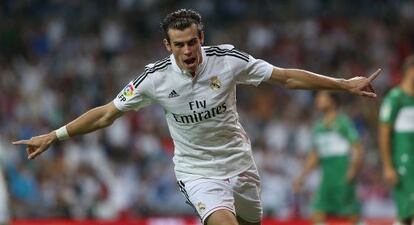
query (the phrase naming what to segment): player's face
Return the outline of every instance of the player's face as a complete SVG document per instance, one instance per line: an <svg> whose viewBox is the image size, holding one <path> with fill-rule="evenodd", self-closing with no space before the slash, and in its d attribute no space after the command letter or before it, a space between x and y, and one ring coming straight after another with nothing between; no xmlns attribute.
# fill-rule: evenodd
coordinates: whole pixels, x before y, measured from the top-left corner
<svg viewBox="0 0 414 225"><path fill-rule="evenodd" d="M315 100L316 108L321 111L324 112L328 111L332 106L333 102L329 95L326 91L319 91L316 96Z"/></svg>
<svg viewBox="0 0 414 225"><path fill-rule="evenodd" d="M194 74L198 66L202 61L201 46L204 40L204 34L199 35L198 29L196 24L192 24L191 26L183 30L173 29L169 29L168 34L171 41L164 39L164 43L168 51L172 52L174 56L178 66L182 69Z"/></svg>

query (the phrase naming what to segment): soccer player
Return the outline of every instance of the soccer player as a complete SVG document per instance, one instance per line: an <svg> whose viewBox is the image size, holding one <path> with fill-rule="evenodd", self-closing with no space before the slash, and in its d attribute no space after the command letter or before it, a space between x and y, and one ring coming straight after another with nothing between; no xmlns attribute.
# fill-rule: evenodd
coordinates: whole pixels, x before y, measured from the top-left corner
<svg viewBox="0 0 414 225"><path fill-rule="evenodd" d="M21 140L13 143L27 145L28 158L33 159L47 149L52 143L100 129L110 125L119 117L132 110L137 110L147 105L156 103L162 106L175 147L174 161L176 177L180 188L187 200L196 210L204 224L215 225L260 224L262 213L260 197L260 180L252 155L250 141L240 123L236 107L236 84L258 85L263 82L282 85L289 88L304 89L331 89L347 91L362 96L377 97L370 83L378 76L380 69L368 77L355 77L351 79L336 79L302 70L279 68L235 49L232 45L223 45L203 47L204 39L203 26L200 14L194 11L184 9L168 14L161 23L165 36L164 43L167 50L173 54L166 58L146 66L143 72L133 80L110 102L105 105L92 109L66 125L52 132L26 140Z"/></svg>
<svg viewBox="0 0 414 225"><path fill-rule="evenodd" d="M414 224L414 55L407 58L403 66L403 78L400 85L390 90L384 99L380 111L379 120L379 143L383 166L385 182L392 186L393 197L396 204L399 223L405 225Z"/></svg>
<svg viewBox="0 0 414 225"><path fill-rule="evenodd" d="M323 113L323 117L319 120L315 122L313 130L313 139L314 149L310 152L300 175L294 183L294 189L297 193L301 190L306 177L318 164L321 169L322 178L317 192L315 193L313 201L313 213L312 217L313 223L318 225L325 224L327 216L333 216L347 218L355 224L359 224L359 204L356 197L355 178L362 161L362 149L356 129L348 117L339 111L340 103L340 98L337 92L319 91L316 96L315 104L317 109Z"/></svg>

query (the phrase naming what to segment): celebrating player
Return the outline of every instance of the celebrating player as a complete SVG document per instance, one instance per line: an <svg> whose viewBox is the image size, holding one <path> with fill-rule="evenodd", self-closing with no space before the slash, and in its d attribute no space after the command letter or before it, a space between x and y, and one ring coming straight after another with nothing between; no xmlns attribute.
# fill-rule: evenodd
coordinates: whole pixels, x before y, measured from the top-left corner
<svg viewBox="0 0 414 225"><path fill-rule="evenodd" d="M323 118L317 121L314 126L313 135L314 150L310 151L302 172L294 184L294 190L297 192L301 190L306 176L319 164L321 168L322 178L317 192L314 196L313 207L314 212L312 218L314 224L325 224L327 216L334 216L348 218L355 224L359 224L359 204L356 198L355 183L355 177L362 161L362 149L356 129L348 117L344 114L339 112L340 101L339 94L326 91L319 91L316 97L316 108L323 113Z"/></svg>
<svg viewBox="0 0 414 225"><path fill-rule="evenodd" d="M204 39L203 26L200 15L196 11L182 9L167 15L161 24L165 35L164 43L167 50L172 53L169 57L146 66L143 72L135 79L128 83L124 89L108 104L92 109L61 128L44 135L33 137L29 140L21 140L13 143L27 145L28 159L33 159L47 149L52 143L107 127L126 112L139 109L150 104L156 103L162 106L175 147L174 162L178 185L190 204L194 207L204 224L213 225L260 224L262 213L260 197L260 180L252 155L250 141L240 123L236 107L236 84L258 85L263 82L282 85L289 88L302 89L330 89L347 91L362 96L377 97L370 83L378 76L380 69L368 77L355 77L351 79L336 79L302 70L277 68L264 61L237 50L231 45L223 45L203 47Z"/></svg>
<svg viewBox="0 0 414 225"><path fill-rule="evenodd" d="M383 165L384 178L387 183L392 186L394 200L396 204L398 213L397 217L400 224L409 225L414 223L414 131L414 55L406 59L403 68L404 77L400 85L390 90L384 99L380 111L379 142Z"/></svg>

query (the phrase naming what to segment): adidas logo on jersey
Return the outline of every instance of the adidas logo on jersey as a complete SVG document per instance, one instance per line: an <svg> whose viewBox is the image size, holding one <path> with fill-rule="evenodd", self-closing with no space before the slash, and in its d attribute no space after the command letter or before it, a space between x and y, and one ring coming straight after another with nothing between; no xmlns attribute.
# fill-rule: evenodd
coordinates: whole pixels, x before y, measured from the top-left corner
<svg viewBox="0 0 414 225"><path fill-rule="evenodd" d="M172 90L170 94L169 93L168 98L174 98L179 96L179 94L174 90Z"/></svg>

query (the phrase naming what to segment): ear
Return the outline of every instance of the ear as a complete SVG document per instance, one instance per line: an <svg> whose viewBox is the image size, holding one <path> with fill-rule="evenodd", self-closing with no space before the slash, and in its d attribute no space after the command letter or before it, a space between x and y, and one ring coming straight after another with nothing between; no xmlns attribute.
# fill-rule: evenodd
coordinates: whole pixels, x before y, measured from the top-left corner
<svg viewBox="0 0 414 225"><path fill-rule="evenodd" d="M200 36L200 44L203 45L204 43L204 33L205 32L201 31Z"/></svg>
<svg viewBox="0 0 414 225"><path fill-rule="evenodd" d="M167 39L163 39L164 44L166 49L170 52L172 51L171 48L171 46L168 40Z"/></svg>

